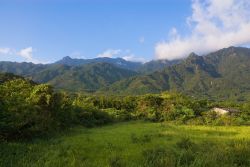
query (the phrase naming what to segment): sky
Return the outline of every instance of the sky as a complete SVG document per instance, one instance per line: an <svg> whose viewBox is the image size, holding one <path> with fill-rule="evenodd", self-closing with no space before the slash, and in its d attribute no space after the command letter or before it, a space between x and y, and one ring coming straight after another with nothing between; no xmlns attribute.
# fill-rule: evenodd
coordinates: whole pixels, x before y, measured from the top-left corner
<svg viewBox="0 0 250 167"><path fill-rule="evenodd" d="M74 58L117 57L121 57L127 60L145 62L154 59L166 59L171 60L185 58L189 53L194 52L198 54L204 54L224 47L235 46L249 46L250 42L250 0L136 0L0 0L0 61L9 61L41 63L50 63L58 60L66 56Z"/></svg>

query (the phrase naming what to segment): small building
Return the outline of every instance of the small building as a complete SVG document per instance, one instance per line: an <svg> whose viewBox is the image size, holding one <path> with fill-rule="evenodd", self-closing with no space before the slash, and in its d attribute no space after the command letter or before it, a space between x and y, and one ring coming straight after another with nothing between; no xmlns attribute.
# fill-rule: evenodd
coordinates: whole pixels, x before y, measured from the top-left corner
<svg viewBox="0 0 250 167"><path fill-rule="evenodd" d="M216 107L211 110L215 112L218 114L222 115L227 114L231 114L229 115L233 114L241 112L240 111L235 109L229 108L222 108Z"/></svg>

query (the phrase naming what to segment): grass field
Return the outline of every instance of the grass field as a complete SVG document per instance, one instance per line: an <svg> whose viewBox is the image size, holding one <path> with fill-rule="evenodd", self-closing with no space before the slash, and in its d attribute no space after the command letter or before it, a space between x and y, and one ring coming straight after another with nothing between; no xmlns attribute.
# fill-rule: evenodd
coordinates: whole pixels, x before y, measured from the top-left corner
<svg viewBox="0 0 250 167"><path fill-rule="evenodd" d="M6 167L11 166L15 166L20 167L25 166L34 167L39 166L43 167L48 166L54 167L61 166L82 166L91 167L114 166L118 167L127 166L131 167L150 166L154 167L169 166L209 166L213 167L218 166L250 166L250 127L222 127L194 126L183 126L161 123L133 122L116 124L98 128L89 129L81 127L74 128L66 133L46 140L38 139L31 142L15 142L1 143L0 148L0 166Z"/></svg>

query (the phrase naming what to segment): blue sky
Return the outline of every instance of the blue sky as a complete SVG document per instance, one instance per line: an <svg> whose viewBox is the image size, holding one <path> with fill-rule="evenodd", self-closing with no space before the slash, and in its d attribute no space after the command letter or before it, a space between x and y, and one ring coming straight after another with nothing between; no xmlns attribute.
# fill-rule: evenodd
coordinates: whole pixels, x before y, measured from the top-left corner
<svg viewBox="0 0 250 167"><path fill-rule="evenodd" d="M167 38L169 30L174 26L183 31L187 28L185 22L186 17L191 14L190 0L111 0L71 1L73 0L57 1L30 1L26 0L15 1L9 0L0 2L0 18L1 22L0 33L0 48L10 48L18 51L25 48L32 47L32 55L34 59L44 62L58 60L65 56L92 58L97 56L108 50L121 50L116 56L132 56L135 58L149 60L154 58L154 48L157 42ZM0 60L7 60L24 61L24 58L20 56L2 54Z"/></svg>
<svg viewBox="0 0 250 167"><path fill-rule="evenodd" d="M199 54L204 54L224 47L235 46L249 46L250 42L250 0L156 0L0 0L0 60L9 61L25 61L37 63L41 63L52 62L60 59L65 56L69 56L77 58L91 58L104 56L109 57L122 57L128 60L139 61L147 61L153 59L165 59L172 60L186 57L191 52L195 52Z"/></svg>

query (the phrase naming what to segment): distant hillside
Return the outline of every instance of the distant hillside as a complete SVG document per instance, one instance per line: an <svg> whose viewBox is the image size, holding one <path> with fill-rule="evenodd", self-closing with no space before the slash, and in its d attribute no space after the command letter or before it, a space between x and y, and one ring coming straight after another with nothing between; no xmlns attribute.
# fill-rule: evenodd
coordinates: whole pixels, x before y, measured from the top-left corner
<svg viewBox="0 0 250 167"><path fill-rule="evenodd" d="M120 93L133 94L156 93L167 90L176 91L180 91L188 94L209 97L225 98L238 97L240 101L244 96L249 96L250 90L250 49L238 47L229 47L209 54L205 56L199 56L194 53L190 54L188 58L176 65L168 67L162 71L142 76L133 77L128 79L116 82L106 91Z"/></svg>
<svg viewBox="0 0 250 167"><path fill-rule="evenodd" d="M74 59L68 56L67 56L62 59L54 63L57 64L72 66L76 66L88 64L97 63L108 63L116 66L122 68L136 71L138 69L142 66L142 63L140 62L135 62L127 61L121 58L112 58L104 57L89 59Z"/></svg>
<svg viewBox="0 0 250 167"><path fill-rule="evenodd" d="M28 63L3 62L2 62L0 62L0 71L3 72L13 73L31 79L36 82L41 83L48 83L52 84L55 88L67 90L72 91L94 91L102 87L108 86L116 81L136 75L137 73L133 71L117 67L111 64L107 63L95 63L76 66L61 65L59 64L43 65Z"/></svg>
<svg viewBox="0 0 250 167"><path fill-rule="evenodd" d="M126 69L131 70L142 73L149 73L164 69L165 68L169 66L171 66L181 61L179 60L170 61L166 60L153 60L145 63L137 62L127 61L121 58L110 58L106 57L89 59L75 59L71 58L68 56L67 56L62 59L54 63L55 64L72 66L76 66L89 64L94 63L109 63L118 67Z"/></svg>
<svg viewBox="0 0 250 167"><path fill-rule="evenodd" d="M179 63L180 62L182 61L180 60L175 60L171 61L165 60L154 60L147 62L141 66L138 70L138 72L145 73L151 73L153 72L162 70L167 67L172 66Z"/></svg>
<svg viewBox="0 0 250 167"><path fill-rule="evenodd" d="M4 61L0 62L0 72L11 73L25 77L31 79L36 82L41 83L49 83L53 85L57 88L62 89L73 91L79 91L77 90L86 91L94 91L100 88L108 86L116 81L140 74L152 72L161 69L170 65L171 63L167 61L152 61L148 63L144 64L136 62L132 62L119 58L106 58L84 59L73 59L69 57L66 57L61 60L55 63L51 64L36 64L24 62L23 63L11 62L6 62Z"/></svg>
<svg viewBox="0 0 250 167"><path fill-rule="evenodd" d="M27 76L34 75L38 72L47 68L48 66L49 65L36 64L24 62L23 63L11 62L4 61L0 62L0 72L4 72L11 73L18 75L25 76L25 77Z"/></svg>
<svg viewBox="0 0 250 167"><path fill-rule="evenodd" d="M113 83L119 80L133 76L137 74L137 73L133 71L120 68L117 67L108 63L93 63L95 64L91 64L80 66L72 67L66 66L62 66L52 69L47 69L37 74L39 75L36 76L32 78L36 81L38 80L43 81L44 81L53 85L57 88L72 91L95 91L100 88L108 86Z"/></svg>

